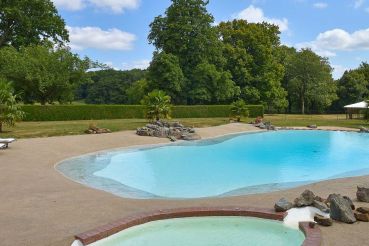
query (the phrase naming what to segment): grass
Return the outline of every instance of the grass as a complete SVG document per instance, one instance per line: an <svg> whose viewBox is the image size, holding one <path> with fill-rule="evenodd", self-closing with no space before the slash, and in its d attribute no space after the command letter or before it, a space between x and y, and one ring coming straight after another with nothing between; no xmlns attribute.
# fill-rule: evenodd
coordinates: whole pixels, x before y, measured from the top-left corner
<svg viewBox="0 0 369 246"><path fill-rule="evenodd" d="M113 132L127 130L134 130L145 125L147 121L143 119L119 119L115 120L107 120L69 121L25 122L19 122L15 128L9 128L5 127L4 133L0 133L0 137L30 138L39 137L45 137L69 135L76 135L83 134L90 124L92 123L101 128L107 128L113 131ZM228 118L198 118L194 119L173 119L173 121L179 121L187 126L202 127L215 126L225 124L229 122Z"/></svg>
<svg viewBox="0 0 369 246"><path fill-rule="evenodd" d="M283 126L287 127L296 126L306 126L311 124L315 124L319 126L332 126L352 128L358 128L361 126L369 127L369 122L361 119L355 119L347 120L345 114L335 115L285 115L277 114L275 115L265 115L265 121L269 121L273 124L277 126Z"/></svg>
<svg viewBox="0 0 369 246"><path fill-rule="evenodd" d="M68 135L74 135L83 134L90 124L93 123L102 128L110 128L113 132L127 130L133 130L146 124L148 122L143 119L117 119L118 120L72 121L40 122L21 122L14 128L5 128L5 133L0 133L0 137L32 138L35 137L46 137ZM316 124L319 126L333 126L355 128L362 126L369 127L369 123L367 121L355 119L351 120L346 120L345 115L283 115L278 114L274 115L265 115L265 121L269 121L276 126L306 126L310 124ZM205 127L221 125L229 122L228 118L196 118L191 119L173 119L173 121L179 121L187 126L200 127ZM253 119L244 119L243 122L249 122Z"/></svg>

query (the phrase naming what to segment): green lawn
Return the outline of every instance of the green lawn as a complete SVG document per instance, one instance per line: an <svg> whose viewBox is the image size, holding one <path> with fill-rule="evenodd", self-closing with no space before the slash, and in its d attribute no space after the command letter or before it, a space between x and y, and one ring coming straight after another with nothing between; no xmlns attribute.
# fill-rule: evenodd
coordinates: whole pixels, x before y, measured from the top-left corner
<svg viewBox="0 0 369 246"><path fill-rule="evenodd" d="M5 127L5 132L0 134L0 137L33 138L31 137L45 137L67 135L74 135L83 134L90 124L93 123L102 128L108 128L114 131L133 130L146 124L148 121L141 119L118 119L116 120L72 121L40 122L21 122L14 128L9 128ZM265 115L265 121L269 121L276 126L306 126L310 124L316 124L319 126L335 126L355 128L362 126L369 127L369 123L367 121L354 119L355 120L346 120L344 115ZM198 118L194 119L173 119L173 121L179 121L187 126L200 127L215 126L225 124L229 122L228 118ZM253 119L245 119L242 121L248 122Z"/></svg>
<svg viewBox="0 0 369 246"><path fill-rule="evenodd" d="M113 131L113 132L125 130L133 130L144 125L148 122L143 119L118 119L116 120L100 120L78 121L70 121L26 122L19 122L15 128L9 128L5 127L4 133L0 133L0 137L32 138L33 137L44 137L68 135L74 135L83 134L90 124L92 123L101 128L107 128ZM221 125L229 122L228 118L199 118L195 119L181 119L179 120L173 119L173 121L179 121L187 126L199 127L203 127Z"/></svg>

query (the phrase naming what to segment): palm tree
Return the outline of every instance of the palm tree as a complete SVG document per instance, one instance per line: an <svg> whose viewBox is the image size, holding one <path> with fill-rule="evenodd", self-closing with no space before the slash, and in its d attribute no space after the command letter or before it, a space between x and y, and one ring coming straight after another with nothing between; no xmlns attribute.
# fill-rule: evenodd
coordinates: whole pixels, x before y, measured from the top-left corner
<svg viewBox="0 0 369 246"><path fill-rule="evenodd" d="M0 132L4 131L3 130L3 125L5 124L9 126L14 126L17 121L23 119L24 115L24 111L21 111L20 107L17 103L17 96L15 95L12 87L11 84L2 79L0 79Z"/></svg>
<svg viewBox="0 0 369 246"><path fill-rule="evenodd" d="M162 118L166 119L170 118L171 108L171 97L166 94L165 92L159 90L155 90L146 95L141 102L145 107L146 113L146 117L151 120L155 120L158 121Z"/></svg>
<svg viewBox="0 0 369 246"><path fill-rule="evenodd" d="M249 113L248 109L245 102L241 99L239 99L231 104L231 117L235 117L237 120L238 123L239 121L240 123L242 115L244 117L248 117Z"/></svg>

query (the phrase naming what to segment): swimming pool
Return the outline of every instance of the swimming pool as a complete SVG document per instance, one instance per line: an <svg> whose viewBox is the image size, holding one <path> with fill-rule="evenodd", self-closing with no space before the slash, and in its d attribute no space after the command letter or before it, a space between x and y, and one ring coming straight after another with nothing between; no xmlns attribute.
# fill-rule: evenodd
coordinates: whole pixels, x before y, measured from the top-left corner
<svg viewBox="0 0 369 246"><path fill-rule="evenodd" d="M196 246L213 245L222 246L230 245L234 246L255 245L261 245L266 246L270 245L277 246L301 246L305 238L304 234L300 230L287 227L278 221L247 217L194 217L192 218L180 218L155 221L132 227L105 239L96 242L90 245L92 246L144 246L148 245L155 246Z"/></svg>
<svg viewBox="0 0 369 246"><path fill-rule="evenodd" d="M195 198L217 196L226 196L267 192L294 187L305 184L329 179L364 175L369 174L369 135L349 132L317 131L277 131L237 135L193 142L185 142L153 147L107 151L83 156L67 160L57 165L57 169L69 178L94 188L101 189L123 197L136 198Z"/></svg>

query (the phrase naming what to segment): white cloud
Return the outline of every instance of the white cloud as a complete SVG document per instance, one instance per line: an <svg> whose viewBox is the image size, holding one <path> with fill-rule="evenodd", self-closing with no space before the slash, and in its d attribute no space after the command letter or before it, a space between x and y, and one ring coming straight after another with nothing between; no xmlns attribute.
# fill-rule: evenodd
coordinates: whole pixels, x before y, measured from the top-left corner
<svg viewBox="0 0 369 246"><path fill-rule="evenodd" d="M312 49L316 52L321 55L328 56L334 56L336 51L346 51L365 50L369 50L369 29L364 29L360 30L350 33L344 30L340 29L333 29L322 33L320 33L314 41L303 43L297 44L296 47L299 48L307 47Z"/></svg>
<svg viewBox="0 0 369 246"><path fill-rule="evenodd" d="M65 9L73 11L75 11L83 9L85 6L84 0L53 0L54 3L56 7Z"/></svg>
<svg viewBox="0 0 369 246"><path fill-rule="evenodd" d="M57 7L73 11L77 11L89 6L99 9L108 9L114 12L115 13L121 13L125 11L127 9L133 9L138 8L140 4L140 0L52 0Z"/></svg>
<svg viewBox="0 0 369 246"><path fill-rule="evenodd" d="M131 50L133 47L133 43L136 39L135 35L115 28L106 30L102 30L101 28L97 27L69 27L68 25L67 29L69 30L70 38L70 47L75 50L82 50L88 48L92 48L108 50Z"/></svg>
<svg viewBox="0 0 369 246"><path fill-rule="evenodd" d="M124 12L125 9L134 9L138 7L140 3L140 0L88 0L97 7L100 8L109 9L116 13L120 13Z"/></svg>
<svg viewBox="0 0 369 246"><path fill-rule="evenodd" d="M347 68L341 65L331 65L333 68L333 77L334 79L338 79L341 78L345 71L349 69L350 68Z"/></svg>
<svg viewBox="0 0 369 246"><path fill-rule="evenodd" d="M283 32L288 30L288 21L286 18L280 19L274 18L270 18L265 16L263 10L260 8L255 7L251 4L250 6L234 16L234 18L238 19L242 19L246 20L251 23L256 23L267 22L279 26L280 31Z"/></svg>
<svg viewBox="0 0 369 246"><path fill-rule="evenodd" d="M149 67L151 60L147 59L142 59L144 60L140 60L134 61L130 63L123 63L123 68L124 70L139 69L147 69Z"/></svg>
<svg viewBox="0 0 369 246"><path fill-rule="evenodd" d="M328 4L324 2L318 2L314 4L313 3L313 7L319 9L324 9L328 7Z"/></svg>
<svg viewBox="0 0 369 246"><path fill-rule="evenodd" d="M356 8L356 9L361 7L365 2L365 0L355 0L354 4L354 8Z"/></svg>

